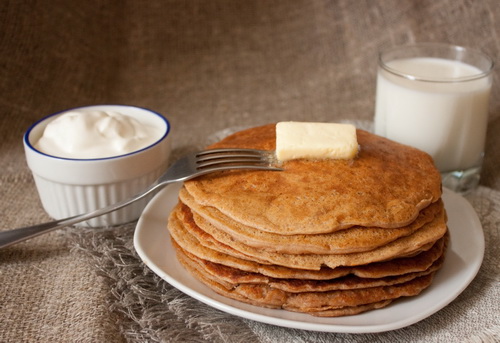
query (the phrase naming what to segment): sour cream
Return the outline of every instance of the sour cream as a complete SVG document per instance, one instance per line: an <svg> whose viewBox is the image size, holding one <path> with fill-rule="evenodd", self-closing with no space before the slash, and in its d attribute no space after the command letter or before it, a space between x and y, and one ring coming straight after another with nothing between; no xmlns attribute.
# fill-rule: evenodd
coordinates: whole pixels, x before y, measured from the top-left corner
<svg viewBox="0 0 500 343"><path fill-rule="evenodd" d="M41 137L34 145L36 149L46 154L66 158L87 159L102 158L122 155L142 149L156 142L161 138L163 131L159 128L145 124L129 116L117 112L107 111L69 111L59 116L47 125Z"/></svg>

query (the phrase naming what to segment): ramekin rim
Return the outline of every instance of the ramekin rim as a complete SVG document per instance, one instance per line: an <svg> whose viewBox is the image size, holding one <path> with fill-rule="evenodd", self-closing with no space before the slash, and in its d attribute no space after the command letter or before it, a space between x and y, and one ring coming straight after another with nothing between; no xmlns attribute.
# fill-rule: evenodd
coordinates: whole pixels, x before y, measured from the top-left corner
<svg viewBox="0 0 500 343"><path fill-rule="evenodd" d="M26 146L35 153L49 157L54 159L79 162L86 162L99 161L114 160L138 154L159 144L167 138L170 132L171 128L170 122L165 116L158 112L149 108L132 105L116 104L97 104L91 105L79 106L58 111L48 115L34 122L26 131L23 137L23 140ZM98 158L70 158L57 156L45 153L35 148L29 140L30 133L36 126L52 117L59 115L63 113L79 109L94 107L109 107L125 107L138 109L147 111L157 116L164 121L166 125L166 129L163 135L153 143L143 148L124 154L113 156Z"/></svg>

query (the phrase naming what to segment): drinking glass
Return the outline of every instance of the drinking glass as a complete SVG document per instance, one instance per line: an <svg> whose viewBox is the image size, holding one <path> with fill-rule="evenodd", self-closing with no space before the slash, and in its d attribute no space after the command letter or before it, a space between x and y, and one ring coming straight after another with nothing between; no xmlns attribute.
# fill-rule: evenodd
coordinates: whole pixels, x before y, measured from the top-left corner
<svg viewBox="0 0 500 343"><path fill-rule="evenodd" d="M416 147L430 154L441 173L444 186L460 193L466 193L478 186L483 157L488 118L489 99L492 83L492 71L494 63L489 56L477 50L453 45L429 43L393 47L379 52L375 114L375 133L404 144Z"/></svg>

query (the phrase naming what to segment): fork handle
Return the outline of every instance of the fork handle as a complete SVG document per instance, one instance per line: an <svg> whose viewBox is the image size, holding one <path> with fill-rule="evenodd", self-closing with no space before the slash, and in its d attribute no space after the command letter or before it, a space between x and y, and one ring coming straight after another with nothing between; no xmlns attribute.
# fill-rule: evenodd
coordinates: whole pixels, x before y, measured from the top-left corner
<svg viewBox="0 0 500 343"><path fill-rule="evenodd" d="M127 206L145 197L161 187L165 186L168 182L164 182L153 185L145 191L133 197L106 207L87 213L36 225L18 228L4 231L0 231L0 249L35 237L52 231L78 223L106 214L117 210Z"/></svg>

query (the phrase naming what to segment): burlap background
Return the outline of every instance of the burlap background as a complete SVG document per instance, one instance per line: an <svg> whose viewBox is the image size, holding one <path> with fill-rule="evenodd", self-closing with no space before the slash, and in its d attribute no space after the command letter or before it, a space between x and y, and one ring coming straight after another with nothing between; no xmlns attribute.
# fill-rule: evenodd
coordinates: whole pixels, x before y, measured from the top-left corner
<svg viewBox="0 0 500 343"><path fill-rule="evenodd" d="M120 103L148 107L165 114L171 120L175 157L203 143L207 136L228 127L257 125L282 120L334 121L344 119L372 120L377 50L383 46L423 41L446 42L483 49L497 60L500 55L500 7L497 0L472 1L460 0L309 1L303 0L251 0L81 1L57 0L10 1L0 1L0 228L4 229L38 223L49 219L40 206L31 176L25 162L21 138L31 123L50 113L75 106L102 103ZM461 297L449 307L428 319L409 328L379 335L355 335L323 334L268 326L226 315L185 296L155 276L137 260L132 245L133 224L112 230L70 230L53 233L0 251L0 342L65 342L174 341L317 342L432 341L499 340L498 271L500 164L500 115L499 72L495 72L485 163L481 188L469 198L481 216L487 239L486 259L479 276Z"/></svg>

